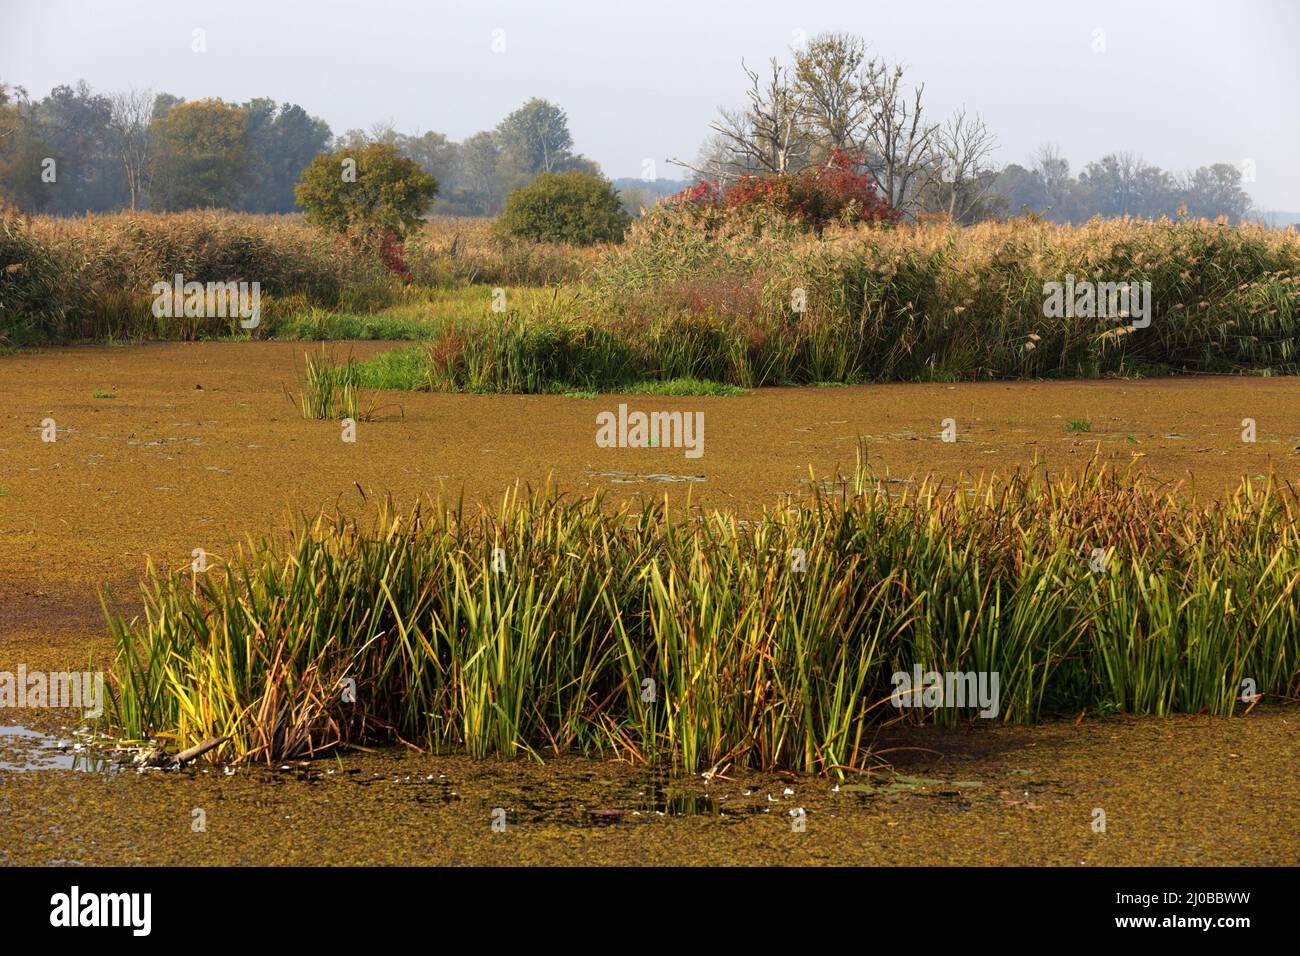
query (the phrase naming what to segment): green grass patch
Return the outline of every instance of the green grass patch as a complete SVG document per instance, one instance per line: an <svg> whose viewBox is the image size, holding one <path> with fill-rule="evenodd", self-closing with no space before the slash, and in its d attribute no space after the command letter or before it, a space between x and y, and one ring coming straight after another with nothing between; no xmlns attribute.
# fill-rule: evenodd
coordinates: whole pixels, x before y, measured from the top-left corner
<svg viewBox="0 0 1300 956"><path fill-rule="evenodd" d="M424 349L419 345L400 347L383 352L357 364L355 372L355 383L358 388L389 390L420 390L429 388L428 365Z"/></svg>
<svg viewBox="0 0 1300 956"><path fill-rule="evenodd" d="M662 396L737 396L749 394L749 390L729 384L686 377L660 381L649 381L637 383L629 387L626 391L631 394Z"/></svg>
<svg viewBox="0 0 1300 956"><path fill-rule="evenodd" d="M509 312L535 309L542 303L555 301L556 290L528 287L497 288L480 285L465 285L448 288L409 288L404 301L372 314L360 314L317 308L308 308L268 323L264 335L281 340L323 341L372 340L417 341L436 337L448 323L502 320ZM494 311L494 304L499 304L507 310L503 313Z"/></svg>

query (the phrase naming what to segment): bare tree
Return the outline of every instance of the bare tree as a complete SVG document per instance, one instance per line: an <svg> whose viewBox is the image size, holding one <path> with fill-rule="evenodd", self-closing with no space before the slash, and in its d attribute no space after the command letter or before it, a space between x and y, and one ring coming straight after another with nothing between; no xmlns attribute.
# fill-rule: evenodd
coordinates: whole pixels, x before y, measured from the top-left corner
<svg viewBox="0 0 1300 956"><path fill-rule="evenodd" d="M846 33L824 33L813 38L804 49L795 53L794 81L803 120L823 151L828 152L833 149L849 150L858 149L869 114L868 104L861 95L861 81L867 46L861 37Z"/></svg>
<svg viewBox="0 0 1300 956"><path fill-rule="evenodd" d="M798 95L792 83L787 69L772 57L766 77L742 63L742 67L751 84L746 94L749 104L744 110L719 109L719 118L711 124L713 136L706 146L702 160L697 166L673 158L667 161L708 177L729 179L739 174L755 172L782 175L796 171L807 163L809 146L802 122Z"/></svg>
<svg viewBox="0 0 1300 956"><path fill-rule="evenodd" d="M921 196L936 173L931 150L937 126L924 121L923 84L914 88L909 98L903 84L903 68L872 60L862 73L860 93L867 109L866 142L869 152L867 162L890 205L906 214L914 215L920 203Z"/></svg>
<svg viewBox="0 0 1300 956"><path fill-rule="evenodd" d="M1044 187L1047 204L1059 215L1064 215L1071 182L1068 160L1062 155L1057 145L1050 143L1044 143L1039 147L1034 156L1033 169L1040 175Z"/></svg>
<svg viewBox="0 0 1300 956"><path fill-rule="evenodd" d="M997 139L979 116L968 117L965 110L961 108L944 124L935 130L932 142L932 151L940 176L934 187L940 208L947 212L953 222L967 224L979 217L983 207L982 201L993 183L996 171L987 160L997 145Z"/></svg>
<svg viewBox="0 0 1300 956"><path fill-rule="evenodd" d="M997 141L980 117L958 112L946 126L931 122L924 107L924 85L906 85L903 67L868 57L865 40L850 33L833 32L816 35L804 49L794 51L794 65L787 69L773 59L762 74L741 64L749 81L747 109L721 111L696 163L668 160L711 179L728 180L745 173L784 175L797 173L835 149L857 153L874 176L885 201L911 218L927 204L939 203L957 222L977 218L997 173L988 162Z"/></svg>
<svg viewBox="0 0 1300 956"><path fill-rule="evenodd" d="M397 145L402 137L397 131L394 122L390 119L375 122L371 125L368 135L368 142L390 145Z"/></svg>
<svg viewBox="0 0 1300 956"><path fill-rule="evenodd" d="M667 162L672 165L677 165L706 180L726 182L732 180L738 176L757 172L756 168L746 165L737 166L728 141L718 134L712 133L704 140L694 164L675 158L668 158Z"/></svg>
<svg viewBox="0 0 1300 956"><path fill-rule="evenodd" d="M1138 197L1138 178L1145 164L1139 155L1131 151L1124 151L1116 155L1119 191L1120 216L1127 216L1134 213Z"/></svg>
<svg viewBox="0 0 1300 956"><path fill-rule="evenodd" d="M111 112L108 126L113 148L123 165L132 211L136 210L144 195L150 155L150 127L153 113L154 97L151 90L131 90L111 96Z"/></svg>

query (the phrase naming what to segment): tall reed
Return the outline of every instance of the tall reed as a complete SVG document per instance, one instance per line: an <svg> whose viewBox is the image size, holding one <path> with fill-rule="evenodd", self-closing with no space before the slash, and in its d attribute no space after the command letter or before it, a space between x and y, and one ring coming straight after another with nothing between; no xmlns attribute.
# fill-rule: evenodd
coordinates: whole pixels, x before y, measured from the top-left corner
<svg viewBox="0 0 1300 956"><path fill-rule="evenodd" d="M1140 480L1092 470L1050 480L1035 470L977 482L973 491L925 484L898 497L864 473L808 506L775 508L748 522L723 512L698 516L661 506L607 509L601 499L512 491L494 511L435 502L401 515L388 505L367 517L321 517L298 525L286 541L252 540L233 560L202 575L152 573L146 584L143 619L109 618L117 648L112 713L122 732L137 738L163 731L187 741L228 734L240 759L275 760L377 739L486 755L602 753L696 771L730 764L834 773L863 767L882 719L973 720L977 705L899 710L892 675L901 671L997 672L1000 720L1024 722L1078 710L1231 715L1244 708L1243 691L1294 697L1300 689L1300 640L1295 595L1300 569L1296 497L1284 486L1244 487L1227 502L1198 505Z"/></svg>

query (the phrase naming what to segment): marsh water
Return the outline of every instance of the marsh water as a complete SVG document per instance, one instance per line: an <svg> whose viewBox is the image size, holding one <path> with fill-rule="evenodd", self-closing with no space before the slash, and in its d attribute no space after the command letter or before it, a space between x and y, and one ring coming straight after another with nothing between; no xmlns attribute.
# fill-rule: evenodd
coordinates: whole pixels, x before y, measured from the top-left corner
<svg viewBox="0 0 1300 956"><path fill-rule="evenodd" d="M196 545L224 554L247 534L276 533L289 514L336 508L362 489L407 503L442 489L490 504L519 480L540 488L552 478L563 490L732 509L749 518L813 479L851 471L860 443L867 443L871 467L900 494L928 473L946 481L1034 460L1054 469L1078 468L1096 456L1215 496L1274 468L1291 478L1300 435L1284 423L1248 445L1223 409L1247 405L1260 421L1293 422L1300 377L1195 376L1115 382L926 383L819 389L762 389L745 396L656 399L657 408L708 410L710 454L696 463L669 449L592 449L592 404L560 396L402 394L401 410L367 425L366 455L338 455L337 433L301 417L285 399L284 383L298 377L301 342L197 343L70 347L5 356L3 382L10 421L36 423L57 408L60 440L35 459L26 440L0 444L0 672L25 665L54 672L113 660L99 597L104 586L128 602L148 561L187 563ZM710 780L599 759L485 761L392 748L269 767L194 766L178 772L137 771L83 736L72 717L0 710L0 863L358 864L369 863L960 864L1297 864L1300 860L1297 733L1300 709L1268 700L1243 719L1071 717L1030 728L977 723L955 731L888 731L876 742L877 770L840 779L723 770ZM959 409L966 423L960 443L933 442L938 408ZM1093 428L1084 436L1063 427L1091 408ZM362 360L393 345L366 341L354 347ZM89 397L112 386L113 402Z"/></svg>
<svg viewBox="0 0 1300 956"><path fill-rule="evenodd" d="M1300 861L1300 800L1295 772L1300 708L1277 705L1231 721L1202 718L1112 718L1054 722L1031 728L977 724L951 733L916 727L877 740L878 767L840 778L723 769L708 777L569 755L552 759L482 760L388 748L268 766L195 765L180 771L144 770L77 737L77 726L33 728L7 723L0 731L0 863L11 864L679 864L1295 864ZM1097 809L1105 813L1105 830L1096 829Z"/></svg>
<svg viewBox="0 0 1300 956"><path fill-rule="evenodd" d="M69 770L87 772L115 773L128 762L127 757L110 751L84 728L69 735L60 735L21 725L0 725L0 774L53 770Z"/></svg>

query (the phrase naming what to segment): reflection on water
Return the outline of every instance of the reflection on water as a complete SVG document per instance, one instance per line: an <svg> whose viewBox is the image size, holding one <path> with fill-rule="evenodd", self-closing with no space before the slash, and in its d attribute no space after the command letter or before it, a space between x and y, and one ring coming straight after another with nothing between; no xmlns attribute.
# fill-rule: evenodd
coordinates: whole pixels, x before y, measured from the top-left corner
<svg viewBox="0 0 1300 956"><path fill-rule="evenodd" d="M91 772L112 772L118 768L118 762L89 748L83 743L57 737L19 725L0 725L0 771L22 772L40 770L71 770Z"/></svg>
<svg viewBox="0 0 1300 956"><path fill-rule="evenodd" d="M644 777L634 791L624 791L610 799L610 805L589 810L583 823L587 825L602 826L658 817L682 818L689 817L709 817L724 821L754 814L771 812L772 807L765 803L751 802L729 803L726 795L720 797L684 789L682 779L676 779L666 773L655 771Z"/></svg>

